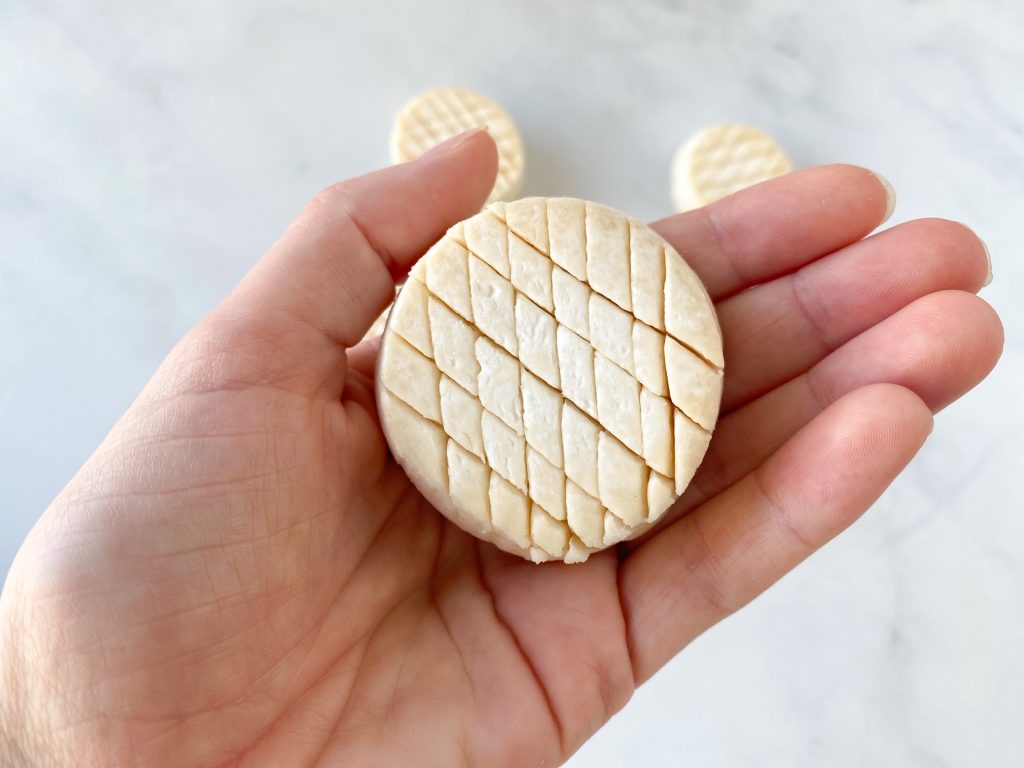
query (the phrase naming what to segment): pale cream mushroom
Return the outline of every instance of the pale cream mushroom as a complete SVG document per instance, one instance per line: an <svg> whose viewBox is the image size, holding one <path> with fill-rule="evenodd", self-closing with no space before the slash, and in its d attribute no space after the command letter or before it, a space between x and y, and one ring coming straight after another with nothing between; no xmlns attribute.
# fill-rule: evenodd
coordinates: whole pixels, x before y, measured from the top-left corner
<svg viewBox="0 0 1024 768"><path fill-rule="evenodd" d="M452 229L414 266L390 313L383 335L377 370L378 409L391 452L426 498L457 525L507 551L537 561L581 562L591 553L640 534L656 522L685 489L704 456L718 413L724 375L721 336L714 308L699 279L671 246L644 224L610 208L581 200L531 198L509 203L496 203Z"/></svg>

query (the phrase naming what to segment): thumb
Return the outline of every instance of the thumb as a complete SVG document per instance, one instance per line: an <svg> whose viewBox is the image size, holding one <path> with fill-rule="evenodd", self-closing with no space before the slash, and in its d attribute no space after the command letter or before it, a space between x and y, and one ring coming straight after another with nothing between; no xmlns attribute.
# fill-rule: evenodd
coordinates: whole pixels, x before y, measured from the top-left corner
<svg viewBox="0 0 1024 768"><path fill-rule="evenodd" d="M496 147L485 130L481 130L452 138L415 160L335 184L315 196L275 245L206 322L222 335L258 354L246 355L248 367L268 367L248 374L265 381L283 377L302 380L314 388L334 379L344 364L346 349L358 343L394 295L395 283L450 226L479 210L493 185L497 167Z"/></svg>

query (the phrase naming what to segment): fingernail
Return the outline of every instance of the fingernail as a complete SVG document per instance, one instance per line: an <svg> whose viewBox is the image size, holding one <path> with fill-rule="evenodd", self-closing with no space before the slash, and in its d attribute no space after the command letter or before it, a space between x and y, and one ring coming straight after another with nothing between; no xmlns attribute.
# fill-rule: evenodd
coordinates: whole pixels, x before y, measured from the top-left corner
<svg viewBox="0 0 1024 768"><path fill-rule="evenodd" d="M988 246L973 228L967 227L981 245L984 251L986 259L987 273L981 288L985 288L991 284L993 280L993 268L991 254Z"/></svg>
<svg viewBox="0 0 1024 768"><path fill-rule="evenodd" d="M982 287L986 287L992 283L993 279L993 271L992 260L989 248L988 247L984 240L979 237L979 241L982 245L984 249L987 261L987 275Z"/></svg>
<svg viewBox="0 0 1024 768"><path fill-rule="evenodd" d="M440 143L421 155L421 159L449 152L454 150L468 140L478 134L488 130L484 127L467 131L452 137Z"/></svg>
<svg viewBox="0 0 1024 768"><path fill-rule="evenodd" d="M891 184L882 176L876 172L872 171L884 189L886 194L886 211L881 223L883 223L891 217L894 211L896 202L896 194Z"/></svg>

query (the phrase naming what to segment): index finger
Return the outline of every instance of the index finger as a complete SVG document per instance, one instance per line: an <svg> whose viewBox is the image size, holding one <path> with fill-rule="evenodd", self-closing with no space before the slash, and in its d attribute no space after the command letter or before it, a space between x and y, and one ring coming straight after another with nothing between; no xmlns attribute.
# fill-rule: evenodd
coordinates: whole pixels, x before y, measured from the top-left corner
<svg viewBox="0 0 1024 768"><path fill-rule="evenodd" d="M699 209L660 220L652 225L683 257L700 277L712 298L718 300L751 286L787 273L862 238L890 217L895 203L892 187L878 174L858 166L837 164L810 168L767 181Z"/></svg>

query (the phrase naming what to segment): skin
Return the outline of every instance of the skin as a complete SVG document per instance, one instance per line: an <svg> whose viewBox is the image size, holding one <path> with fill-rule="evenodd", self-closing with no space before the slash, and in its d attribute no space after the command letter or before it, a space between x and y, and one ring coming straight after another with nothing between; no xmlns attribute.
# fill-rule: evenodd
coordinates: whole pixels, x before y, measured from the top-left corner
<svg viewBox="0 0 1024 768"><path fill-rule="evenodd" d="M420 159L331 187L318 195L230 296L179 343L105 441L44 514L18 553L0 599L0 755L16 765L262 765L515 766L560 764L629 700L634 689L701 633L751 600L861 515L909 462L930 433L933 414L980 382L1001 354L1002 328L992 309L974 294L987 279L986 249L968 228L942 220L914 221L863 239L885 218L888 195L876 175L841 164L800 171L655 225L701 275L718 306L727 351L724 408L707 459L690 489L655 532L575 566L534 566L465 535L427 505L387 454L371 396L375 344L359 340L393 295L394 282L452 224L480 208L496 174L495 146L484 133L456 138Z"/></svg>

